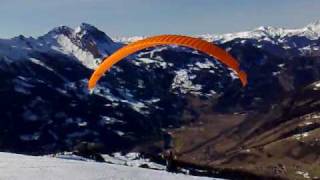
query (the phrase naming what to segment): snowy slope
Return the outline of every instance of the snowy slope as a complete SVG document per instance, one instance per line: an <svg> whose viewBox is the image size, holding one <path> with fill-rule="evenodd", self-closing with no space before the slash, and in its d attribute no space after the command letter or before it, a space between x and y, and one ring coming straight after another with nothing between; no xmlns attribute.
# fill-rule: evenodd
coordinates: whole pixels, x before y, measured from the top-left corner
<svg viewBox="0 0 320 180"><path fill-rule="evenodd" d="M166 172L133 167L129 167L104 163L100 163L83 161L61 159L46 157L37 157L6 153L0 153L0 179L9 180L37 180L48 179L57 180L55 179L64 180L69 180L73 179L80 180L119 180L117 179L126 180L147 180L151 179L158 180L162 179L169 180L180 180L211 179L213 178L196 177L178 174L174 174Z"/></svg>

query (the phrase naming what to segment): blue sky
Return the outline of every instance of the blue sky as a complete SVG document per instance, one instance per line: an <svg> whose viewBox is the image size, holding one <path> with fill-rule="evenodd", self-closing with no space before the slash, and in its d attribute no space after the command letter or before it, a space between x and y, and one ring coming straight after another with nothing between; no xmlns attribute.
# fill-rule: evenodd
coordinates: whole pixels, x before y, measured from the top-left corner
<svg viewBox="0 0 320 180"><path fill-rule="evenodd" d="M74 28L82 22L91 24L106 32L109 36L122 36L149 35L169 33L188 34L220 33L233 32L248 30L263 25L269 25L281 27L294 28L301 27L309 23L320 19L320 0L0 0L0 38L6 38L22 34L29 36L38 36L45 33L54 27L61 25L66 25Z"/></svg>

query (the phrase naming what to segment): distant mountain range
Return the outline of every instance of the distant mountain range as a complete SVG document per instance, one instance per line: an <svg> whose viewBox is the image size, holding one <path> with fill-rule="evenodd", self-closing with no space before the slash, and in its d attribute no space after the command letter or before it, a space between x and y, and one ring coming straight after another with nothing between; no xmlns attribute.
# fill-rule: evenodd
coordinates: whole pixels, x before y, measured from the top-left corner
<svg viewBox="0 0 320 180"><path fill-rule="evenodd" d="M195 36L206 40L210 42L214 42L220 44L240 39L243 39L242 43L248 43L249 40L255 47L262 48L268 48L268 44L270 46L274 45L285 50L292 49L292 52L298 50L302 54L309 54L319 50L319 45L316 40L320 39L320 20L303 27L299 29L290 29L280 28L269 26L262 26L250 31L231 33L223 34L219 35L213 34L207 34ZM134 36L136 37L122 38L117 38L116 41L127 43L142 39L147 36ZM270 49L270 53L277 53L274 49Z"/></svg>
<svg viewBox="0 0 320 180"><path fill-rule="evenodd" d="M18 152L37 152L42 153L68 150L81 141L101 143L105 145L105 151L112 151L130 148L134 145L145 140L160 136L161 129L171 127L178 127L197 118L199 114L188 106L196 99L200 99L203 105L211 107L213 111L224 112L255 111L268 108L285 96L315 81L320 79L320 22L318 21L300 29L291 30L271 27L261 27L252 31L221 35L206 35L196 36L217 44L228 51L241 62L242 68L247 71L249 78L249 84L247 88L242 88L239 81L232 72L210 57L194 50L183 47L171 46L164 46L147 49L127 58L114 67L101 81L91 96L87 90L87 81L94 68L100 63L102 58L107 56L127 43L144 37L126 38L113 40L104 33L91 25L83 23L75 29L64 26L57 27L46 34L37 38L20 36L9 39L0 39L0 101L0 148L4 150L10 150Z"/></svg>

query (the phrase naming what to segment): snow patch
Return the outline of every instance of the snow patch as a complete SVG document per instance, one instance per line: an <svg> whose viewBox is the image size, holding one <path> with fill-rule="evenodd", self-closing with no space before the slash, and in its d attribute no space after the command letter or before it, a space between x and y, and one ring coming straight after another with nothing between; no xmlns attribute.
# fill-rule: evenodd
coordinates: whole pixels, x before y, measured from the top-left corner
<svg viewBox="0 0 320 180"><path fill-rule="evenodd" d="M176 76L175 76L172 84L171 87L174 90L178 90L183 94L190 93L194 94L198 94L201 92L199 92L202 88L202 86L198 84L193 84L193 83L190 79L190 77L187 71L183 69L179 70L174 72L176 72Z"/></svg>
<svg viewBox="0 0 320 180"><path fill-rule="evenodd" d="M294 135L294 138L297 140L302 140L304 138L309 136L309 133L308 132L304 132L304 133Z"/></svg>
<svg viewBox="0 0 320 180"><path fill-rule="evenodd" d="M296 171L296 174L303 176L303 178L308 179L310 179L310 176L308 172L298 171Z"/></svg>

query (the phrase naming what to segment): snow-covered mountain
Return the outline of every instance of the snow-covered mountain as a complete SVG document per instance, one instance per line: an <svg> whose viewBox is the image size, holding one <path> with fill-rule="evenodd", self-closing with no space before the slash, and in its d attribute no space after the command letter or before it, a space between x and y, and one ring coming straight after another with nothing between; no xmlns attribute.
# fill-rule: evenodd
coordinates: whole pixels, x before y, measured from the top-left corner
<svg viewBox="0 0 320 180"><path fill-rule="evenodd" d="M0 56L7 57L5 58L15 60L24 59L28 59L33 57L31 54L35 52L44 53L51 53L64 54L74 58L75 59L80 61L81 63L90 68L95 68L98 63L102 60L100 59L111 54L122 45L114 42L107 35L93 26L84 23L75 29L75 30L71 28L66 26L62 26L55 28L46 34L35 39L31 37L27 38L21 35L12 39L4 39L0 40Z"/></svg>
<svg viewBox="0 0 320 180"><path fill-rule="evenodd" d="M240 43L250 43L256 47L261 48L268 48L268 46L273 47L277 46L282 49L286 50L290 49L295 50L305 55L314 51L319 51L319 42L317 41L320 37L320 20L309 24L302 28L294 29L290 29L268 26L262 26L250 31L239 32L223 34L209 34L211 33L194 36L212 42L220 44L226 43L232 41L240 41ZM123 38L115 38L115 41L125 43L133 42L139 40L146 38L146 36L133 36L135 37ZM279 54L274 49L270 49L270 52Z"/></svg>
<svg viewBox="0 0 320 180"><path fill-rule="evenodd" d="M102 79L92 95L87 91L87 81L94 68L100 63L102 58L109 55L129 40L114 41L103 32L88 24L83 24L74 29L64 26L55 28L46 34L37 38L20 36L10 39L0 39L0 46L0 110L0 135L0 148L7 150L44 153L70 149L76 144L82 141L86 141L105 144L104 151L111 151L128 148L151 137L159 137L162 128L178 127L188 122L197 120L198 112L188 107L197 101L211 107L212 111L233 111L255 110L267 107L285 94L312 82L320 79L319 46L319 21L299 30L287 30L279 28L260 28L249 32L229 34L218 36L199 36L216 43L223 48L227 50L241 62L241 66L249 74L249 86L242 89L239 81L230 70L208 56L194 50L182 47L172 46L162 46L145 50L120 62Z"/></svg>
<svg viewBox="0 0 320 180"><path fill-rule="evenodd" d="M266 27L262 26L252 31L243 32L237 33L232 33L220 35L204 35L198 36L207 40L222 43L224 43L238 39L242 39L241 43L245 43L250 40L255 47L267 49L271 53L277 53L278 55L281 54L275 51L274 47L278 47L280 51L286 50L296 54L308 55L312 55L314 51L319 51L320 26L320 21L317 21L299 29L289 29L272 27L268 26Z"/></svg>
<svg viewBox="0 0 320 180"><path fill-rule="evenodd" d="M245 39L259 39L272 40L276 40L280 38L285 38L295 36L302 36L307 38L311 40L318 39L320 36L320 20L319 20L304 26L306 27L295 29L291 29L283 28L268 26L261 26L253 30L249 31L238 32L222 34L209 34L211 33L201 35L197 35L194 37L199 37L212 42L226 42L231 41L238 38ZM125 43L132 42L146 38L148 36L135 36L131 37L122 37L114 38L115 41Z"/></svg>
<svg viewBox="0 0 320 180"><path fill-rule="evenodd" d="M241 32L224 34L220 35L208 34L198 36L204 38L209 41L214 41L225 42L233 40L238 38L245 39L251 39L275 41L281 42L281 40L291 37L296 36L300 36L305 37L311 40L319 39L320 35L320 20L298 29L291 29L281 28L269 26L262 26L250 31Z"/></svg>

